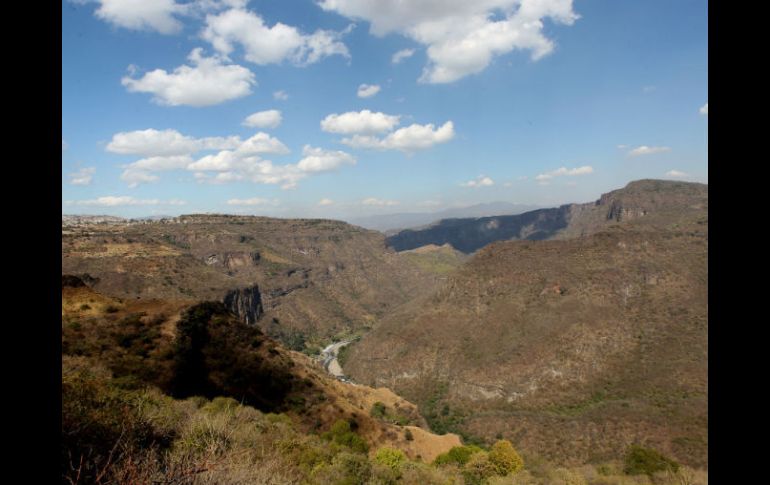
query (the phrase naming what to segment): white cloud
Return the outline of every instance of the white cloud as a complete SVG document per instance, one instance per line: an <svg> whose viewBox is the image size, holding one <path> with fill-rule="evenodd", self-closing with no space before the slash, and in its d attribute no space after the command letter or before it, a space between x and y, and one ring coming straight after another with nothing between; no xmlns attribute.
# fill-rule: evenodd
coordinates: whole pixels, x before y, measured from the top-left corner
<svg viewBox="0 0 770 485"><path fill-rule="evenodd" d="M251 87L256 84L255 75L246 68L235 64L224 64L224 59L217 56L204 58L201 48L195 48L188 57L193 66L185 65L178 67L170 73L160 68L149 72L137 80L130 76L123 77L121 83L131 92L151 93L155 102L161 105L172 106L184 105L198 107L215 105L251 94Z"/></svg>
<svg viewBox="0 0 770 485"><path fill-rule="evenodd" d="M330 199L326 198L322 198L318 203L318 206L330 206L334 204L334 201Z"/></svg>
<svg viewBox="0 0 770 485"><path fill-rule="evenodd" d="M62 137L62 154L68 147L68 145L64 139Z"/></svg>
<svg viewBox="0 0 770 485"><path fill-rule="evenodd" d="M375 95L379 92L381 88L379 85L375 85L362 84L358 87L357 94L358 98L367 98L371 97Z"/></svg>
<svg viewBox="0 0 770 485"><path fill-rule="evenodd" d="M394 115L390 115L380 112L372 112L366 109L359 112L348 112L341 114L331 114L325 117L320 123L321 129L327 132L341 134L371 134L391 131L395 126L399 124L400 116Z"/></svg>
<svg viewBox="0 0 770 485"><path fill-rule="evenodd" d="M699 113L702 115L708 116L708 103L706 103L699 109Z"/></svg>
<svg viewBox="0 0 770 485"><path fill-rule="evenodd" d="M278 90L280 91L275 91L273 94L274 99L282 101L288 100L289 99L289 95L284 91L282 90Z"/></svg>
<svg viewBox="0 0 770 485"><path fill-rule="evenodd" d="M267 26L259 15L241 8L234 8L216 15L207 15L206 26L201 35L203 39L211 43L214 48L223 55L230 55L238 44L243 48L245 59L259 65L280 63L286 60L296 65L307 65L317 62L326 56L337 55L350 58L347 48L340 40L347 31L339 32L319 30L310 35L302 34L297 28L279 22L271 27Z"/></svg>
<svg viewBox="0 0 770 485"><path fill-rule="evenodd" d="M285 154L289 153L289 149L279 140L263 132L259 132L242 143L235 149L236 153L242 156L261 154Z"/></svg>
<svg viewBox="0 0 770 485"><path fill-rule="evenodd" d="M654 146L652 147L643 145L635 148L629 151L628 155L633 157L637 156L648 155L659 153L667 152L671 150L670 147L661 146L659 147Z"/></svg>
<svg viewBox="0 0 770 485"><path fill-rule="evenodd" d="M431 124L422 125L416 124L398 129L381 139L374 136L362 135L357 134L350 138L343 138L342 143L355 148L369 148L385 150L400 150L406 152L429 148L436 144L447 142L454 137L453 121L448 121L438 128Z"/></svg>
<svg viewBox="0 0 770 485"><path fill-rule="evenodd" d="M391 61L394 64L398 64L405 59L411 57L415 53L415 49L408 48L399 51L393 54Z"/></svg>
<svg viewBox="0 0 770 485"><path fill-rule="evenodd" d="M182 23L174 17L185 12L185 6L176 4L174 0L99 0L100 5L94 13L97 17L116 26L132 30L145 30L156 31L163 34L176 34L182 30Z"/></svg>
<svg viewBox="0 0 770 485"><path fill-rule="evenodd" d="M475 179L459 184L464 187L478 188L482 187L493 186L494 182L492 178L482 175L480 175Z"/></svg>
<svg viewBox="0 0 770 485"><path fill-rule="evenodd" d="M96 170L94 167L89 167L85 168L82 168L75 172L69 174L71 179L70 183L73 185L89 185L91 182L94 174Z"/></svg>
<svg viewBox="0 0 770 485"><path fill-rule="evenodd" d="M255 198L243 199L229 199L227 202L228 205L250 206L269 205L276 206L280 202L276 199L269 200L264 198L254 197Z"/></svg>
<svg viewBox="0 0 770 485"><path fill-rule="evenodd" d="M390 200L386 200L374 198L370 197L365 199L360 202L364 205L371 206L377 206L382 207L399 205L399 201Z"/></svg>
<svg viewBox="0 0 770 485"><path fill-rule="evenodd" d="M676 170L671 170L665 173L666 176L676 178L682 178L689 177L689 174Z"/></svg>
<svg viewBox="0 0 770 485"><path fill-rule="evenodd" d="M537 175L535 178L538 182L545 182L555 177L564 176L577 176L590 174L594 172L594 169L590 166L582 166L577 168L569 169L562 167L552 171Z"/></svg>
<svg viewBox="0 0 770 485"><path fill-rule="evenodd" d="M225 137L207 137L198 139L183 135L177 131L172 129L161 130L147 129L128 132L120 132L115 134L106 148L109 152L120 154L126 154L150 157L155 156L169 156L191 154L204 149L225 149L238 147L242 142L238 136Z"/></svg>
<svg viewBox="0 0 770 485"><path fill-rule="evenodd" d="M181 205L185 205L186 201L176 199L172 199L165 201L157 199L139 199L129 196L105 196L94 199L73 201L65 201L65 204L70 205L101 206L106 207L125 206L148 205L172 205L176 206Z"/></svg>
<svg viewBox="0 0 770 485"><path fill-rule="evenodd" d="M316 148L306 145L303 150L304 158L299 162L297 166L299 170L305 173L315 173L335 170L344 165L356 165L356 159L349 154L341 151L333 151Z"/></svg>
<svg viewBox="0 0 770 485"><path fill-rule="evenodd" d="M254 113L246 118L242 124L249 127L264 128L276 128L282 123L282 115L280 111L273 109Z"/></svg>
<svg viewBox="0 0 770 485"><path fill-rule="evenodd" d="M426 46L429 61L419 81L430 83L447 83L484 70L495 56L503 55L515 49L531 51L532 60L537 60L553 51L554 43L543 34L544 19L570 26L580 17L572 11L572 0L485 0L478 2L470 2L466 0L414 0L407 2L400 0L322 0L319 4L323 9L336 12L353 19L362 19L371 23L371 34L381 37L392 32L400 33Z"/></svg>
<svg viewBox="0 0 770 485"><path fill-rule="evenodd" d="M278 184L284 189L295 188L300 180L314 174L336 170L345 165L353 165L357 162L354 157L344 152L327 150L306 145L303 150L304 157L296 164L276 165L271 161L262 159L257 156L245 154L238 151L224 151L204 157L188 166L187 169L196 172L194 176L198 181L217 184L238 181L247 181L263 184ZM218 172L214 177L203 172Z"/></svg>
<svg viewBox="0 0 770 485"><path fill-rule="evenodd" d="M652 85L647 85L649 86L645 86L642 88L642 92L646 94L653 92L656 90L656 86Z"/></svg>
<svg viewBox="0 0 770 485"><path fill-rule="evenodd" d="M129 188L134 188L143 183L153 183L158 181L159 177L145 170L140 170L128 168L121 174L121 179L128 184Z"/></svg>
<svg viewBox="0 0 770 485"><path fill-rule="evenodd" d="M115 134L106 149L115 153L124 154L143 155L147 157L124 166L121 178L132 188L144 183L156 182L160 178L152 172L182 169L201 171L216 171L225 172L235 169L255 168L254 163L260 162L258 155L267 154L286 154L290 151L281 141L265 133L260 132L245 140L241 140L239 136L195 138L183 135L175 130L160 130L149 129ZM216 183L230 182L244 178L242 174L234 173L230 175L220 174L210 180ZM205 156L196 161L192 158L193 154L203 150L221 150L214 154ZM198 177L199 180L207 180L207 177Z"/></svg>

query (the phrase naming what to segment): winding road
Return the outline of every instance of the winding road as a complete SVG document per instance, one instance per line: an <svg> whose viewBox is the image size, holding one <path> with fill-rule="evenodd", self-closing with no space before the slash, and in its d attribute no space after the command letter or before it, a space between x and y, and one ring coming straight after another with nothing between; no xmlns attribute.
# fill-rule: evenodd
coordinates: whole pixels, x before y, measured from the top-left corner
<svg viewBox="0 0 770 485"><path fill-rule="evenodd" d="M353 341L351 340L333 343L332 343L321 351L321 356L324 368L332 375L343 380L345 377L343 371L337 359L339 350L346 345L347 345Z"/></svg>

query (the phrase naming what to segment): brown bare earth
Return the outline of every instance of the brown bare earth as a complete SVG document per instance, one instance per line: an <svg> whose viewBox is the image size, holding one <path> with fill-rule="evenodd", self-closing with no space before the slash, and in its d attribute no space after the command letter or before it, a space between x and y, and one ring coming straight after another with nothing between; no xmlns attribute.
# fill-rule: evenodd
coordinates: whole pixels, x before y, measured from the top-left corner
<svg viewBox="0 0 770 485"><path fill-rule="evenodd" d="M708 241L707 185L644 181L603 196L596 204L588 204L559 240L497 242L483 248L434 292L394 311L349 349L344 370L359 382L388 387L418 404L434 430L451 430L488 442L501 435L519 445L526 453L543 455L559 463L577 463L619 457L630 443L644 443L666 452L685 463L707 467L708 391L707 249Z"/></svg>

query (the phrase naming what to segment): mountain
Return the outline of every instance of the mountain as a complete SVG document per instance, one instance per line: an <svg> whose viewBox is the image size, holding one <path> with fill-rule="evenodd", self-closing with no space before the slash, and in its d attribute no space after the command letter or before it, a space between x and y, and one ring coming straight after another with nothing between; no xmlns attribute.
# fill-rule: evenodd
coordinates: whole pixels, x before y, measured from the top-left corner
<svg viewBox="0 0 770 485"><path fill-rule="evenodd" d="M653 211L659 214L670 211L697 210L697 208L681 204L688 197L694 207L703 205L707 197L707 186L702 184L656 180L640 180L628 184L625 188L605 194L594 203L564 205L557 208L541 209L516 215L485 217L444 219L425 228L403 230L387 238L387 244L399 251L416 248L428 244L440 245L448 244L465 253L471 253L495 241L516 240L541 240L590 234L608 225L641 216Z"/></svg>
<svg viewBox="0 0 770 485"><path fill-rule="evenodd" d="M429 224L442 219L466 217L478 217L511 214L517 214L536 209L538 207L531 205L515 204L507 202L493 202L478 204L466 207L445 209L441 211L433 212L400 213L369 216L349 219L348 222L362 227L387 233L397 229L412 228Z"/></svg>
<svg viewBox="0 0 770 485"><path fill-rule="evenodd" d="M187 301L214 300L222 301L230 295L240 315L293 348L314 353L334 339L342 339L363 331L393 308L434 287L444 276L424 269L386 247L383 234L338 221L214 215L190 215L166 220L104 224L62 225L62 272L90 279L95 290L112 297L134 300L150 298ZM248 296L248 290L256 286L259 290Z"/></svg>
<svg viewBox="0 0 770 485"><path fill-rule="evenodd" d="M548 232L549 240L498 241L482 247L435 291L393 311L347 351L344 370L359 382L390 388L419 405L434 431L449 430L487 442L503 435L527 451L565 464L616 458L632 443L651 445L690 465L707 466L708 430L708 186L700 184L644 180L603 195L596 203L568 206L546 212L519 216L520 227ZM468 251L481 244L470 237L451 242Z"/></svg>

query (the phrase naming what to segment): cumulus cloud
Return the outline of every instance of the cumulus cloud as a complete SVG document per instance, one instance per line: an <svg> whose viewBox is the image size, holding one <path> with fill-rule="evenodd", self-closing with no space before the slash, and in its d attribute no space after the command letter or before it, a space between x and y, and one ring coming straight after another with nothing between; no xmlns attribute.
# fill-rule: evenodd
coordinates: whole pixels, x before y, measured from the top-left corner
<svg viewBox="0 0 770 485"><path fill-rule="evenodd" d="M469 2L465 0L414 0L407 2L399 0L322 0L319 4L324 10L333 11L352 19L370 21L372 35L381 36L394 32L404 35L427 47L428 64L424 69L419 81L429 83L447 83L484 70L495 56L503 55L515 49L530 51L532 60L537 60L554 51L554 42L544 35L544 20L571 26L579 17L572 9L572 0L486 0L479 2Z"/></svg>
<svg viewBox="0 0 770 485"><path fill-rule="evenodd" d="M82 168L75 172L69 174L70 178L71 178L70 183L73 185L89 185L91 182L94 174L96 170L94 167L88 167L86 168Z"/></svg>
<svg viewBox="0 0 770 485"><path fill-rule="evenodd" d="M358 87L357 94L358 98L367 98L371 97L375 95L379 92L381 88L379 85L375 85L362 84Z"/></svg>
<svg viewBox="0 0 770 485"><path fill-rule="evenodd" d="M397 52L392 56L391 61L394 64L398 64L405 59L411 57L415 53L415 49L406 48Z"/></svg>
<svg viewBox="0 0 770 485"><path fill-rule="evenodd" d="M226 172L250 166L254 170L255 163L262 162L259 156L266 154L286 154L290 151L281 141L261 131L244 141L239 136L195 138L183 135L175 130L160 130L148 129L115 134L106 150L115 153L145 156L146 157L123 166L124 170L120 178L132 188L144 183L151 183L159 180L155 172L183 169L199 172L208 171ZM222 183L244 179L243 173L232 172L228 174L218 174L214 177L197 176L198 180L207 180L213 183ZM205 156L196 161L191 155L204 150L219 150L217 153ZM273 173L272 169L266 168L266 173Z"/></svg>
<svg viewBox="0 0 770 485"><path fill-rule="evenodd" d="M477 188L490 186L494 186L494 180L487 176L481 175L475 179L459 184L464 187Z"/></svg>
<svg viewBox="0 0 770 485"><path fill-rule="evenodd" d="M689 176L689 174L676 170L671 170L665 173L666 176L674 178L684 178Z"/></svg>
<svg viewBox="0 0 770 485"><path fill-rule="evenodd" d="M271 110L262 111L251 114L247 117L242 124L245 126L259 128L276 128L282 123L282 115L280 110Z"/></svg>
<svg viewBox="0 0 770 485"><path fill-rule="evenodd" d="M68 147L68 145L64 139L62 137L62 154Z"/></svg>
<svg viewBox="0 0 770 485"><path fill-rule="evenodd" d="M246 68L235 64L225 64L222 56L204 57L201 48L195 48L188 57L192 65L183 65L170 72L158 69L145 73L141 78L136 79L131 76L124 77L121 82L129 92L151 93L153 101L161 105L170 106L186 105L196 107L210 106L249 95L256 82L254 74Z"/></svg>
<svg viewBox="0 0 770 485"><path fill-rule="evenodd" d="M277 100L284 101L289 99L289 95L284 91L282 90L278 90L280 91L275 91L273 94L273 98Z"/></svg>
<svg viewBox="0 0 770 485"><path fill-rule="evenodd" d="M150 157L155 156L169 156L191 154L204 149L225 149L238 147L242 142L238 136L226 137L215 137L195 138L183 135L177 131L172 129L160 130L150 129L116 133L106 148L109 152L120 154L135 155Z"/></svg>
<svg viewBox="0 0 770 485"><path fill-rule="evenodd" d="M274 206L279 205L279 201L275 199L270 200L270 199L255 197L254 198L244 199L231 199L227 200L227 205L250 206L255 206L270 205Z"/></svg>
<svg viewBox="0 0 770 485"><path fill-rule="evenodd" d="M94 199L70 201L65 201L65 204L70 205L99 206L105 207L126 206L149 205L170 205L174 206L185 205L187 201L176 199L165 200L153 199L139 199L129 196L105 196Z"/></svg>
<svg viewBox="0 0 770 485"><path fill-rule="evenodd" d="M315 173L335 170L344 165L356 165L356 159L349 154L342 151L337 151L325 150L320 148L316 148L306 145L303 149L304 158L297 165L300 171L307 173Z"/></svg>
<svg viewBox="0 0 770 485"><path fill-rule="evenodd" d="M577 176L590 174L594 172L594 169L590 166L582 166L577 168L569 169L562 167L552 171L537 175L535 178L538 182L543 182L548 181L554 177L565 176Z"/></svg>
<svg viewBox="0 0 770 485"><path fill-rule="evenodd" d="M322 198L318 203L318 206L330 206L334 204L334 201L330 199L326 198Z"/></svg>
<svg viewBox="0 0 770 485"><path fill-rule="evenodd" d="M701 115L708 116L708 103L705 103L699 110L699 112Z"/></svg>
<svg viewBox="0 0 770 485"><path fill-rule="evenodd" d="M628 152L628 155L633 157L645 155L649 155L671 151L670 147L662 146L647 146L643 145L633 149Z"/></svg>
<svg viewBox="0 0 770 485"><path fill-rule="evenodd" d="M380 112L372 112L366 109L359 112L348 112L341 114L331 114L325 117L320 123L321 129L327 132L341 134L372 134L390 131L399 124L400 116L394 115L390 115Z"/></svg>
<svg viewBox="0 0 770 485"><path fill-rule="evenodd" d="M176 34L182 30L182 23L175 17L185 13L186 7L178 4L173 0L98 0L100 5L94 13L97 17L115 26L132 30L145 30L154 31L164 34Z"/></svg>
<svg viewBox="0 0 770 485"><path fill-rule="evenodd" d="M303 158L296 164L275 165L272 161L262 159L255 155L237 151L224 151L204 157L189 165L187 169L196 172L194 176L199 182L218 184L239 181L249 181L254 183L279 185L284 189L295 188L299 181L311 175L336 170L345 165L352 165L356 164L356 159L345 152L326 150L306 145L303 150ZM219 172L215 175L211 175L204 172Z"/></svg>
<svg viewBox="0 0 770 485"><path fill-rule="evenodd" d="M334 55L340 55L346 58L350 57L347 47L340 40L349 30L341 32L318 30L309 35L301 33L297 28L279 22L271 27L266 24L260 16L243 8L233 8L218 14L206 15L206 26L201 35L203 39L211 43L218 52L226 56L231 54L238 45L243 49L245 59L259 65L263 65L288 61L296 65L308 65L319 61L323 58Z"/></svg>
<svg viewBox="0 0 770 485"><path fill-rule="evenodd" d="M342 143L355 148L367 148L385 150L397 150L408 152L429 148L436 144L448 142L454 137L453 121L448 121L438 128L431 124L422 125L416 124L401 128L389 134L382 139L375 136L357 134L352 137L343 139Z"/></svg>
<svg viewBox="0 0 770 485"><path fill-rule="evenodd" d="M385 207L398 205L399 203L398 201L390 200L384 200L371 197L365 199L361 202L363 205Z"/></svg>

